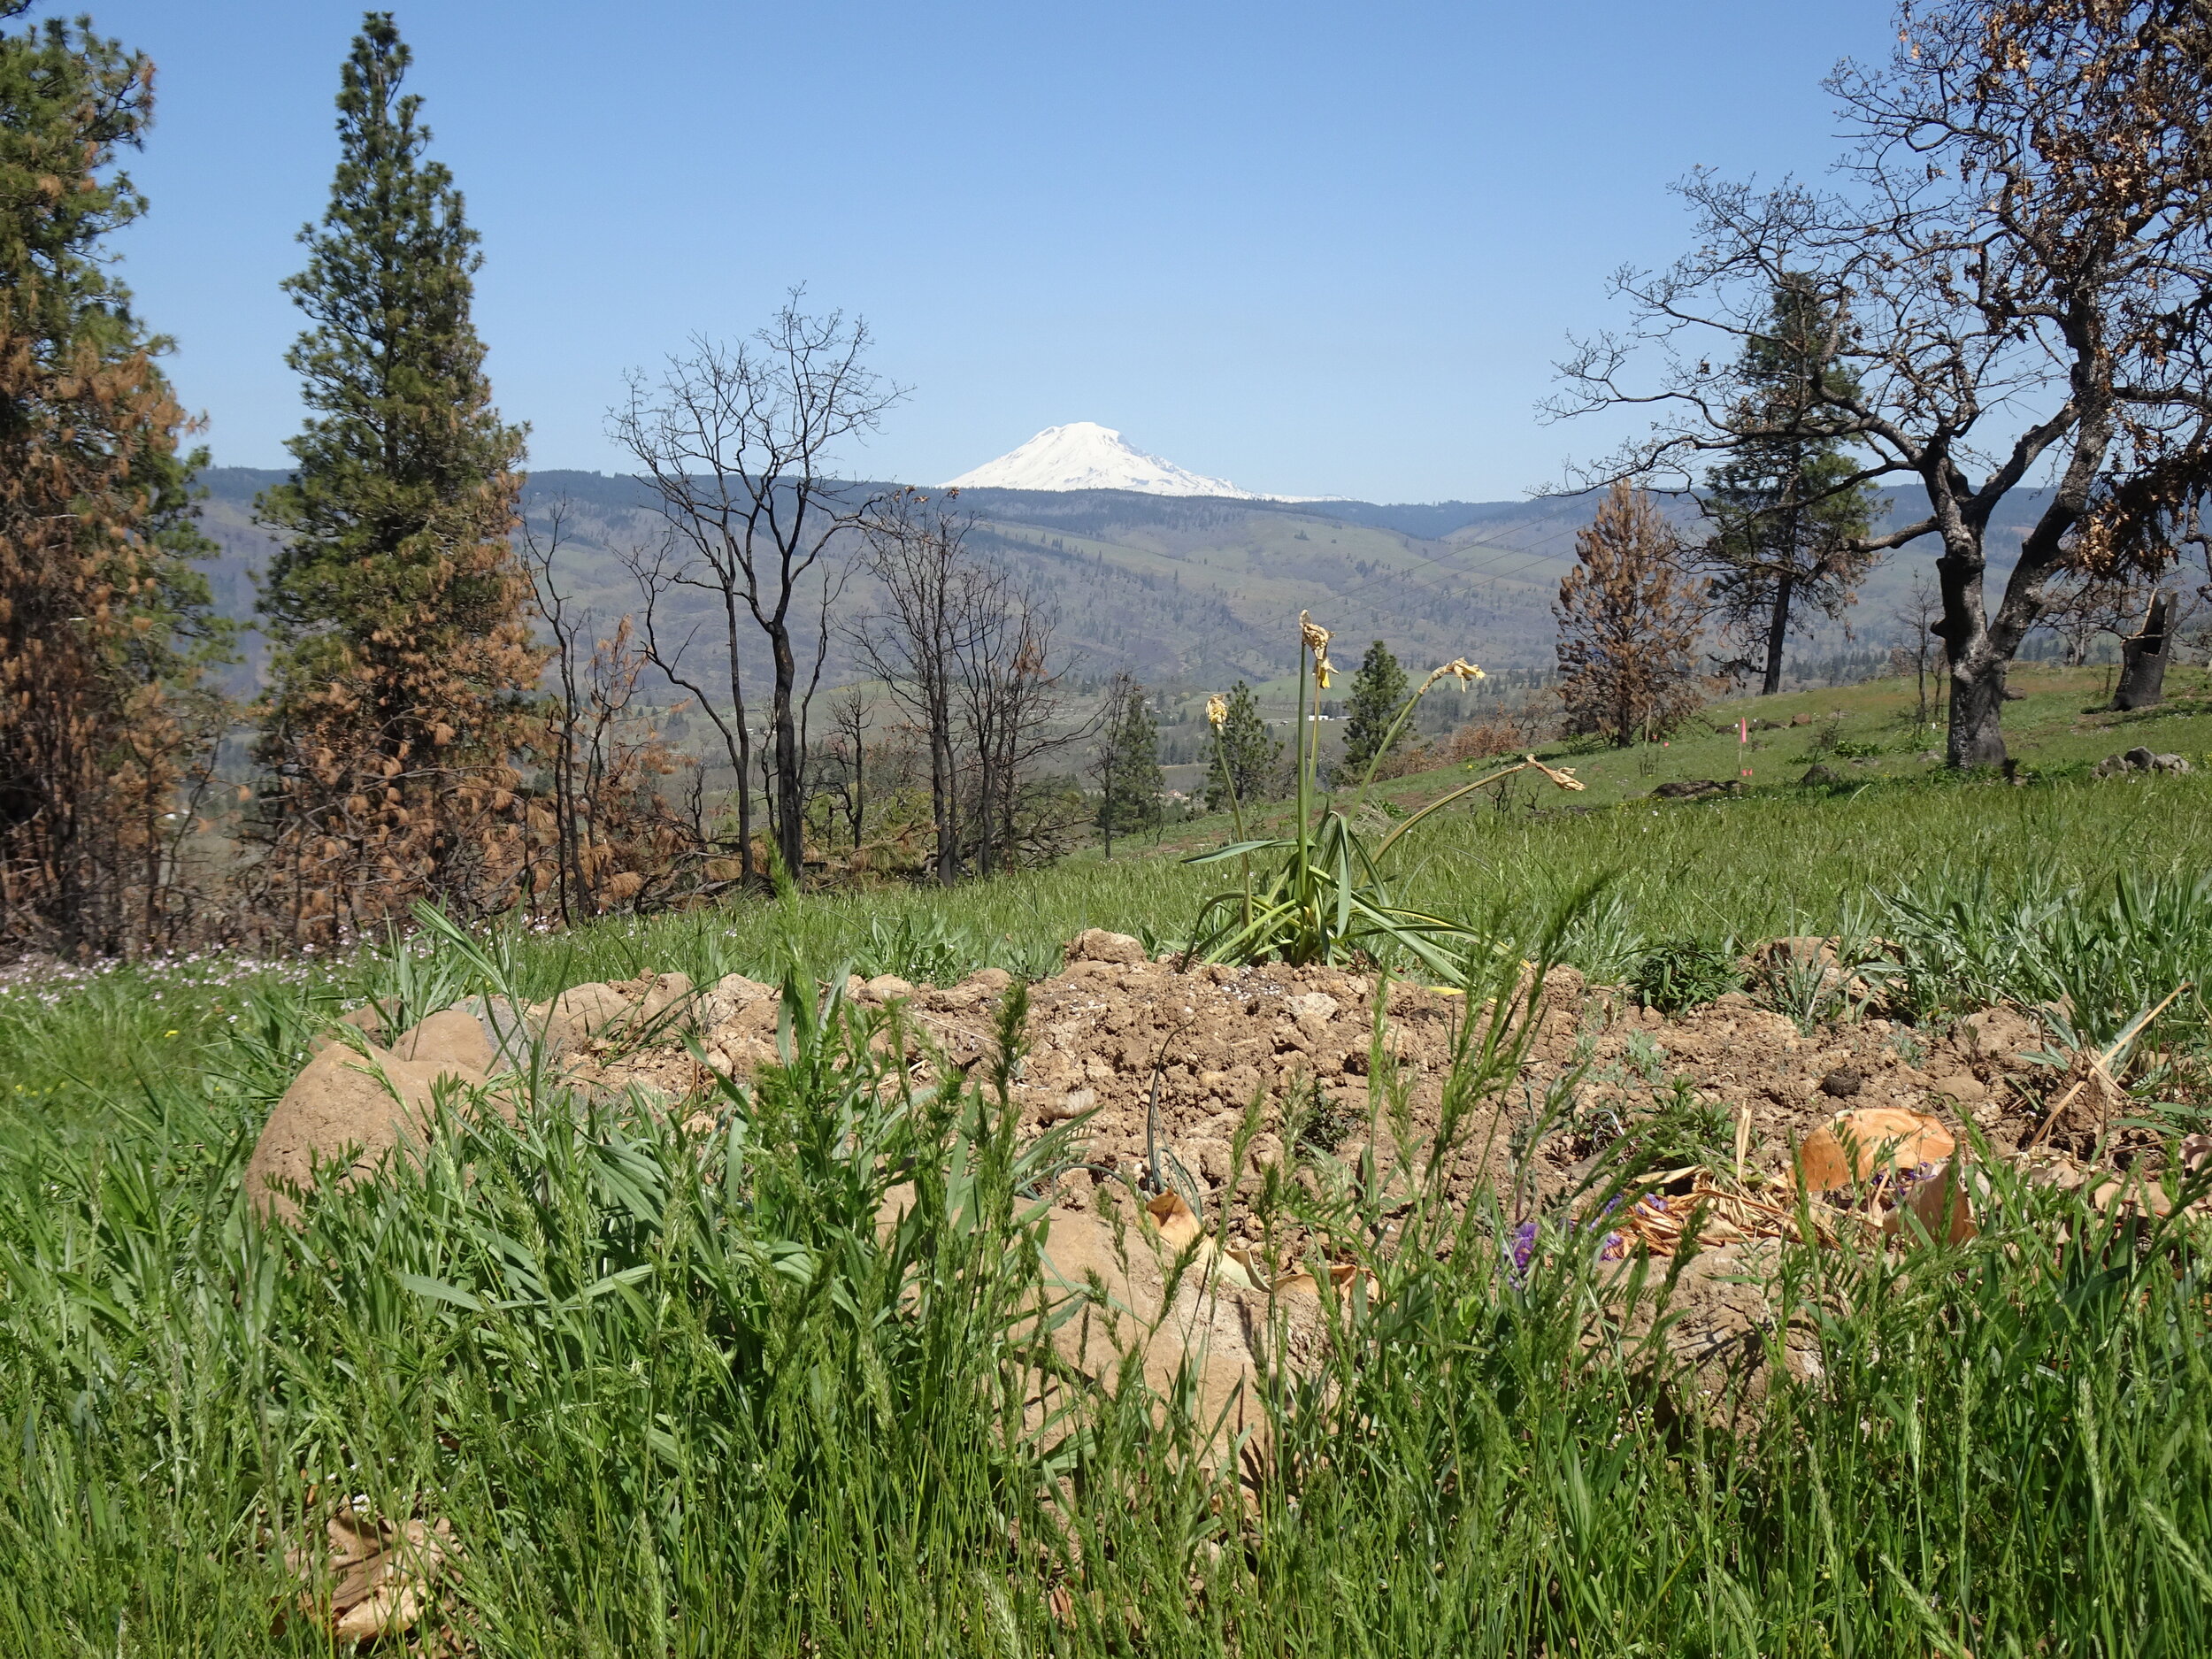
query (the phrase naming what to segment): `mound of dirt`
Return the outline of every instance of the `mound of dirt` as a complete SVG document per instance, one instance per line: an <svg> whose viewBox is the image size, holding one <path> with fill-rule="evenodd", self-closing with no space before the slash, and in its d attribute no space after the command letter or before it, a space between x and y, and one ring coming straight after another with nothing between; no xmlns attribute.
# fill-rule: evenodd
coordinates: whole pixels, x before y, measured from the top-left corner
<svg viewBox="0 0 2212 1659"><path fill-rule="evenodd" d="M1255 1383L1271 1363L1307 1364L1326 1337L1317 1286L1294 1267L1330 1242L1275 1233L1276 1263L1258 1261L1262 1225L1250 1203L1271 1167L1315 1190L1348 1180L1371 1148L1385 1170L1401 1150L1419 1164L1434 1136L1466 1000L1440 990L1331 967L1175 968L1126 936L1092 929L1070 944L1063 971L1030 987L1025 1055L1013 1087L1025 1138L1074 1120L1082 1154L1048 1194L1047 1279L1063 1293L1103 1298L1054 1334L1071 1372L1110 1388L1126 1354L1156 1386L1187 1369L1206 1412L1234 1433L1258 1427ZM1793 1194L1870 1178L1883 1188L1883 1206L1833 1223L1895 1234L1908 1211L1934 1237L1970 1233L1978 1178L1954 1157L1968 1119L2001 1153L2032 1141L2049 1070L2031 1075L2050 1036L2024 1010L1992 1008L1937 1032L1870 1017L1806 1030L1740 992L1671 1018L1563 967L1546 977L1541 1018L1523 1073L1465 1130L1444 1188L1455 1203L1494 1191L1517 1219L1554 1207L1625 1136L1671 1169L1607 1223L1623 1274L1646 1252L1669 1267L1676 1314L1666 1340L1715 1390L1778 1317L1763 1281L1779 1235L1793 1236ZM374 1010L316 1054L272 1114L247 1174L257 1203L289 1217L292 1203L271 1182L306 1181L311 1160L345 1158L357 1172L414 1131L444 1081L474 1084L501 1111L514 1110L501 1079L534 1064L580 1090L642 1098L710 1126L720 1096L714 1074L745 1079L776 1059L780 992L739 975L697 988L678 973L578 986L528 1009L479 999L426 1018L384 1046ZM853 1002L893 1010L915 1076L990 1060L1010 978L990 969L941 988L883 976L844 987ZM1829 941L1791 939L1762 946L1751 966L1804 979L1846 979ZM2153 1202L2045 1149L2039 1179L2093 1187L2116 1202ZM1137 1208L1156 1167L1199 1213L1171 1223ZM1693 1214L1704 1248L1669 1263ZM1789 1363L1816 1369L1816 1355L1791 1336ZM1233 1146L1250 1116L1252 1132L1240 1168ZM1290 1332L1290 1349L1270 1352L1269 1331Z"/></svg>

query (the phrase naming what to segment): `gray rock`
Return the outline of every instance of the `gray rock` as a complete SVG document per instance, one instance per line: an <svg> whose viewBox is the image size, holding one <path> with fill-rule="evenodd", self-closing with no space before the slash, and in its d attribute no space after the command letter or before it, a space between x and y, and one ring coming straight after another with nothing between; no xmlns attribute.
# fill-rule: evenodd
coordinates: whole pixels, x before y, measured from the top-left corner
<svg viewBox="0 0 2212 1659"><path fill-rule="evenodd" d="M2140 745L2122 753L2108 757L2093 769L2093 776L2102 779L2138 772L2180 775L2193 772L2193 765L2179 753L2156 753Z"/></svg>

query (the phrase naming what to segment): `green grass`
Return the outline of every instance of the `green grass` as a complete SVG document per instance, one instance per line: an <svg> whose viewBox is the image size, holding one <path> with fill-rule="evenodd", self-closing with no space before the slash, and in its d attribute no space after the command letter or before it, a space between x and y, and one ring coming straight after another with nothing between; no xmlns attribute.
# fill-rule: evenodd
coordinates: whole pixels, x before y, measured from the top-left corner
<svg viewBox="0 0 2212 1659"><path fill-rule="evenodd" d="M2212 1651L2212 1339L2200 1238L2177 1226L2115 1236L2063 1195L2000 1185L1981 1239L1899 1257L1792 1256L1781 1320L1746 1334L1769 1358L1816 1343L1819 1375L1780 1382L1736 1429L1653 1346L1563 1213L1546 1216L1525 1273L1501 1249L1511 1217L1385 1209L1384 1184L1281 1199L1294 1218L1375 1264L1386 1291L1314 1379L1276 1397L1280 1470L1251 1506L1189 1466L1190 1426L1127 1395L1049 1450L1021 1433L1022 1306L1035 1269L1015 1190L1028 1179L989 1079L948 1095L906 1095L855 1028L796 1024L793 1064L700 1139L638 1114L543 1105L519 1125L449 1124L421 1167L313 1201L303 1233L263 1230L240 1200L243 1158L321 1017L373 994L433 1001L482 987L487 964L445 942L314 964L198 960L13 979L0 997L0 1655L326 1653L303 1620L271 1634L289 1586L273 1546L299 1528L310 1483L448 1519L468 1553L455 1592L484 1654L1175 1655L2177 1655ZM2170 726L2078 733L2079 687L2014 706L2014 726L2081 749L2024 788L1876 764L1860 785L1669 806L1626 799L1637 756L1585 757L1598 810L1533 816L1516 802L1450 812L1397 878L1401 900L1523 935L1592 872L1615 875L1563 947L1594 972L1625 976L1655 948L1721 949L1770 933L1839 930L1894 941L1893 993L1930 1022L1991 999L2066 1000L2084 1040L2103 1041L2180 981L2212 979L2212 782L2198 777L2092 783L2079 764ZM495 941L493 976L523 996L641 971L885 970L939 980L987 962L1037 972L1085 926L1179 939L1217 876L1167 852L1068 864L964 890L831 895ZM887 1243L872 1226L879 1188L906 1165L946 1173L942 1197ZM2202 1056L2202 989L2170 1010L2157 1042ZM2172 1133L2199 1123L2180 1087L2147 1119ZM1406 780L1403 801L1432 796L1450 777Z"/></svg>
<svg viewBox="0 0 2212 1659"><path fill-rule="evenodd" d="M18 1132L0 1153L0 1651L40 1655L326 1653L309 1620L271 1628L293 1591L278 1551L344 1493L387 1515L443 1518L465 1552L443 1602L477 1652L503 1655L1464 1655L2199 1654L2212 1641L2212 1355L2196 1240L2176 1227L2116 1236L2070 1198L2000 1184L1982 1239L1898 1258L1798 1252L1784 1263L1779 1320L1747 1334L1771 1381L1753 1409L1671 1363L1648 1317L1664 1277L1613 1279L1563 1212L1545 1217L1525 1270L1499 1248L1508 1220L1480 1205L1463 1217L1383 1178L1326 1201L1278 1188L1288 1213L1381 1275L1317 1376L1278 1380L1276 1472L1250 1498L1201 1469L1175 1400L1093 1402L1043 1440L1025 1433L1022 1408L1042 1360L1019 1317L1037 1268L1019 1191L1052 1149L1018 1150L995 1079L915 1094L857 1021L814 1022L797 1006L787 1069L723 1102L726 1127L694 1137L646 1114L541 1102L518 1125L448 1118L417 1166L311 1200L302 1232L264 1228L245 1211L237 1174L274 1082L254 1067L153 1076L89 1138ZM911 1167L925 1188L910 1223L880 1240L872 1222L883 1188ZM443 946L425 967L466 982L476 967ZM1819 1362L1804 1381L1782 1369L1788 1347Z"/></svg>

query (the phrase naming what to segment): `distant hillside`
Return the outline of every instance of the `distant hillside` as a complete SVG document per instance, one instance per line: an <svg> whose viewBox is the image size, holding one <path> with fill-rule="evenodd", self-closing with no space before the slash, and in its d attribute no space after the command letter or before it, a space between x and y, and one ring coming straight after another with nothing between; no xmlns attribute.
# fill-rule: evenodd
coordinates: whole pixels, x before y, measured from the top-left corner
<svg viewBox="0 0 2212 1659"><path fill-rule="evenodd" d="M995 556L1058 604L1063 633L1087 677L1127 668L1148 684L1179 688L1277 677L1286 670L1294 616L1305 608L1342 635L1348 657L1379 636L1410 663L1429 664L1464 653L1488 666L1539 670L1552 661L1552 600L1594 506L1589 496L1502 503L1403 504L1165 496L1117 490L1044 491L971 489L958 499L978 518L971 544ZM626 476L548 470L530 476L524 509L534 524L565 499L571 538L563 565L576 597L611 622L637 603L619 554L658 539L661 524L641 485ZM265 562L273 542L252 521L252 499L284 473L220 467L204 473L203 525L222 550L211 571L219 604L228 616L251 617L254 572ZM1918 545L1890 557L1870 581L1852 623L1860 639L1885 642L1898 632L1891 616L1928 552ZM2042 495L2019 491L2001 515L1991 552L2005 568ZM872 603L864 583L851 584L840 609L851 617ZM832 640L830 682L852 672L841 641ZM1684 522L1695 516L1691 503L1675 502L1669 511ZM852 485L856 500L879 486Z"/></svg>

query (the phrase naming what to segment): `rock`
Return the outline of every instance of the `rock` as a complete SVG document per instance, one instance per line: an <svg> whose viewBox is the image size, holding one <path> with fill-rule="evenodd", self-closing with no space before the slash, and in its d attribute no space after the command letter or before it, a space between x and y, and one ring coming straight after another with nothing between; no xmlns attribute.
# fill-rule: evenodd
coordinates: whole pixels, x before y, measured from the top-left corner
<svg viewBox="0 0 2212 1659"><path fill-rule="evenodd" d="M1289 1366L1310 1373L1321 1349L1317 1301L1251 1287L1266 1267L1255 1257L1222 1256L1179 1198L1163 1196L1118 1226L1104 1194L1119 1187L1102 1187L1094 1210L1056 1205L1045 1215L1039 1307L1059 1359L1091 1386L1112 1393L1122 1382L1125 1356L1133 1356L1154 1400L1183 1394L1200 1434L1199 1460L1210 1468L1235 1460L1248 1477L1264 1469L1271 1430L1260 1393L1263 1377ZM1064 1420L1065 1383L1047 1379L1026 1405L1025 1420L1033 1432ZM887 1192L877 1214L878 1233L887 1238L910 1223L915 1189L908 1183ZM1182 1265L1172 1298L1166 1281Z"/></svg>
<svg viewBox="0 0 2212 1659"><path fill-rule="evenodd" d="M1934 1079L1928 1084L1930 1093L1963 1105L1977 1105L1987 1102L1991 1096L1988 1087L1970 1073L1960 1072Z"/></svg>
<svg viewBox="0 0 2212 1659"><path fill-rule="evenodd" d="M371 1042L381 1043L387 1037L390 1014L385 1003L373 1002L335 1016L333 1025L348 1026L365 1035ZM311 1056L342 1040L335 1031L323 1031L310 1040L308 1053Z"/></svg>
<svg viewBox="0 0 2212 1659"><path fill-rule="evenodd" d="M1810 713L1801 712L1792 717L1788 724L1793 727L1809 726L1814 724L1814 718Z"/></svg>
<svg viewBox="0 0 2212 1659"><path fill-rule="evenodd" d="M371 1171L404 1137L420 1135L430 1120L434 1097L441 1085L481 1086L486 1077L480 1067L433 1055L411 1060L371 1045L365 1055L335 1044L311 1059L271 1112L247 1166L244 1187L250 1202L266 1216L290 1222L297 1209L282 1185L311 1186L313 1164L347 1158L347 1180ZM441 1014L414 1028L421 1049L465 1047L467 1038L455 1020ZM480 1030L475 1041L488 1053ZM477 1022L461 1013L471 1030Z"/></svg>
<svg viewBox="0 0 2212 1659"><path fill-rule="evenodd" d="M2154 753L2146 746L2138 746L2120 754L2108 757L2093 769L2093 776L2101 779L2137 772L2152 772L2180 775L2193 772L2193 767L2185 757L2177 753Z"/></svg>
<svg viewBox="0 0 2212 1659"><path fill-rule="evenodd" d="M860 994L863 1000L883 1003L911 997L914 988L911 983L895 975L886 973L878 975L865 982Z"/></svg>
<svg viewBox="0 0 2212 1659"><path fill-rule="evenodd" d="M720 979L700 995L694 1010L694 1021L701 1031L710 1031L734 1017L740 1010L758 1002L779 1001L780 994L777 988L733 972Z"/></svg>
<svg viewBox="0 0 2212 1659"><path fill-rule="evenodd" d="M1824 764L1816 764L1809 767L1799 780L1800 786L1828 786L1840 784L1847 781L1843 776Z"/></svg>
<svg viewBox="0 0 2212 1659"><path fill-rule="evenodd" d="M1068 962L1086 961L1126 965L1146 962L1147 956L1141 942L1132 936L1094 928L1081 933L1065 949Z"/></svg>
<svg viewBox="0 0 2212 1659"><path fill-rule="evenodd" d="M1864 1084L1863 1075L1854 1068L1839 1067L1827 1072L1821 1080L1820 1088L1823 1093L1833 1098L1849 1098L1859 1094Z"/></svg>
<svg viewBox="0 0 2212 1659"><path fill-rule="evenodd" d="M1048 1101L1039 1110L1040 1122L1050 1123L1072 1119L1094 1108L1096 1104L1096 1091L1087 1087L1070 1090L1057 1101Z"/></svg>
<svg viewBox="0 0 2212 1659"><path fill-rule="evenodd" d="M488 1071L493 1061L493 1048L479 1021L469 1011L457 1008L429 1016L396 1040L389 1051L400 1060L434 1062L453 1064L478 1073Z"/></svg>
<svg viewBox="0 0 2212 1659"><path fill-rule="evenodd" d="M986 995L997 995L1010 988L1013 982L1012 975L1004 969L987 967L978 971L961 981L959 988L972 988Z"/></svg>
<svg viewBox="0 0 2212 1659"><path fill-rule="evenodd" d="M1340 1006L1336 998L1317 991L1289 998L1288 1007L1299 1033L1310 1042L1318 1042Z"/></svg>
<svg viewBox="0 0 2212 1659"><path fill-rule="evenodd" d="M578 1038L590 1038L618 1020L626 1020L631 1010L630 1001L613 987L603 982L590 982L572 987L554 999L550 1010L551 1019L562 1023Z"/></svg>
<svg viewBox="0 0 2212 1659"><path fill-rule="evenodd" d="M2021 1052L2039 1045L2042 1035L2036 1025L2018 1010L1998 1006L1969 1015L1958 1021L1955 1029L1956 1041L1975 1056L2018 1064Z"/></svg>
<svg viewBox="0 0 2212 1659"><path fill-rule="evenodd" d="M1652 791L1650 798L1670 800L1690 800L1740 792L1740 780L1684 780L1662 784Z"/></svg>
<svg viewBox="0 0 2212 1659"><path fill-rule="evenodd" d="M665 972L654 977L647 986L636 1009L633 1023L637 1029L642 1030L657 1022L692 995L692 983L687 976L680 972Z"/></svg>

